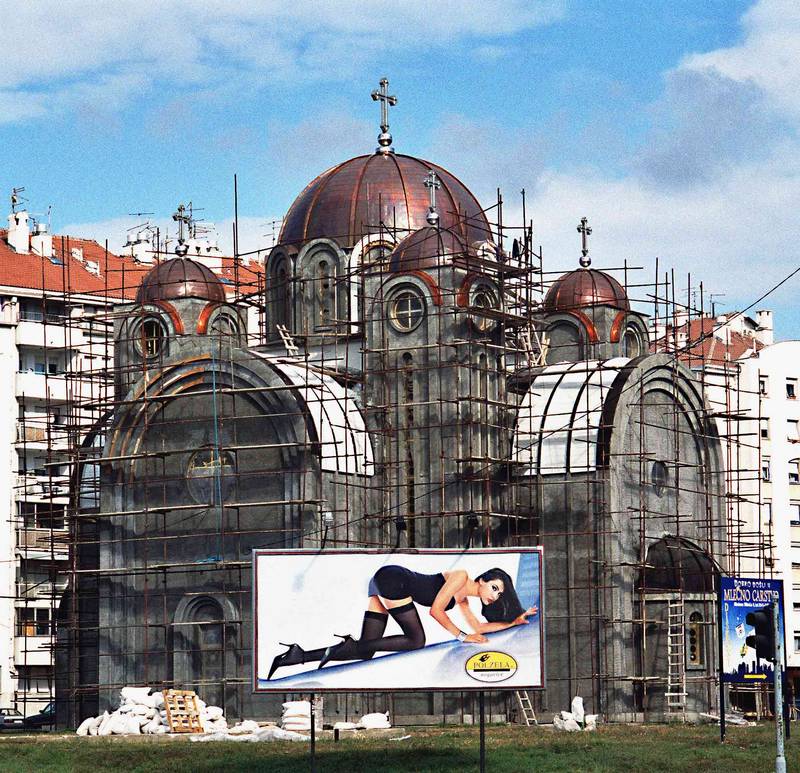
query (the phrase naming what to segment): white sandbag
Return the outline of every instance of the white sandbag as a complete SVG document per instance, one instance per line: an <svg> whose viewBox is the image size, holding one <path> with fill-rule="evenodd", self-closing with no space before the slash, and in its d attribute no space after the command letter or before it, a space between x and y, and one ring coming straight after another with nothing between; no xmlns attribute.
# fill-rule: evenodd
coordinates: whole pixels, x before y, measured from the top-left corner
<svg viewBox="0 0 800 773"><path fill-rule="evenodd" d="M141 727L141 732L145 734L154 734L161 725L153 720L151 720Z"/></svg>
<svg viewBox="0 0 800 773"><path fill-rule="evenodd" d="M574 720L575 720L575 716L571 712L567 711L561 711L560 713L560 717L563 721Z"/></svg>
<svg viewBox="0 0 800 773"><path fill-rule="evenodd" d="M117 710L121 714L126 714L131 712L135 708L135 704L128 702L123 702Z"/></svg>
<svg viewBox="0 0 800 773"><path fill-rule="evenodd" d="M154 710L142 704L137 704L130 707L130 713L135 715L142 716L146 716L149 711L154 711Z"/></svg>
<svg viewBox="0 0 800 773"><path fill-rule="evenodd" d="M362 716L358 724L362 727L370 729L377 729L390 728L391 726L388 717L388 712L384 713L372 713Z"/></svg>
<svg viewBox="0 0 800 773"><path fill-rule="evenodd" d="M163 725L159 725L157 726L151 730L151 734L165 734L169 732L168 728Z"/></svg>
<svg viewBox="0 0 800 773"><path fill-rule="evenodd" d="M335 723L333 727L334 730L354 730L358 728L357 723L340 721Z"/></svg>
<svg viewBox="0 0 800 773"><path fill-rule="evenodd" d="M229 730L229 733L235 735L243 735L255 733L260 729L258 723L252 720L244 720Z"/></svg>
<svg viewBox="0 0 800 773"><path fill-rule="evenodd" d="M285 730L294 730L299 732L305 730L311 730L311 722L282 722L281 727Z"/></svg>
<svg viewBox="0 0 800 773"><path fill-rule="evenodd" d="M594 731L597 727L597 723L598 715L585 715L585 723L584 730L589 731Z"/></svg>
<svg viewBox="0 0 800 773"><path fill-rule="evenodd" d="M106 736L111 735L111 731L110 726L112 722L112 716L106 710L101 717L101 721L98 726L97 733L98 736Z"/></svg>
<svg viewBox="0 0 800 773"><path fill-rule="evenodd" d="M207 703L200 698L198 696L196 699L196 705L199 713L201 713L206 709L207 705Z"/></svg>
<svg viewBox="0 0 800 773"><path fill-rule="evenodd" d="M107 726L109 734L123 735L127 733L128 727L127 715L116 712L110 716L111 718Z"/></svg>
<svg viewBox="0 0 800 773"><path fill-rule="evenodd" d="M154 705L153 698L150 694L151 687L125 687L121 689L120 694L122 701L126 701L135 704L142 704L151 707Z"/></svg>
<svg viewBox="0 0 800 773"><path fill-rule="evenodd" d="M223 715L223 709L219 707L215 706L207 706L203 712L203 716L210 721L214 721L221 718Z"/></svg>
<svg viewBox="0 0 800 773"><path fill-rule="evenodd" d="M571 712L575 720L579 725L583 725L585 716L584 703L582 697L578 696L575 696L572 701L571 706Z"/></svg>
<svg viewBox="0 0 800 773"><path fill-rule="evenodd" d="M81 736L88 736L90 728L94 722L95 717L89 717L80 724L76 730L76 735Z"/></svg>
<svg viewBox="0 0 800 773"><path fill-rule="evenodd" d="M311 710L310 701L289 701L282 704L282 706L284 713L290 712L295 713L301 713L310 716Z"/></svg>
<svg viewBox="0 0 800 773"><path fill-rule="evenodd" d="M304 734L275 727L267 727L259 730L257 737L258 741L306 741L311 740L309 736Z"/></svg>

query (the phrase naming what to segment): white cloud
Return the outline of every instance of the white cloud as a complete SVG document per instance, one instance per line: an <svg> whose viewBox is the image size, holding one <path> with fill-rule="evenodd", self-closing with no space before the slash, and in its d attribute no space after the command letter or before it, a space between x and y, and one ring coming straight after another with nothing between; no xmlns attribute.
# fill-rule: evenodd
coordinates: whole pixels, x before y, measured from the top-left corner
<svg viewBox="0 0 800 773"><path fill-rule="evenodd" d="M762 89L776 107L788 111L796 117L800 117L800 8L796 0L760 0L742 18L744 37L738 45L705 53L691 55L682 62L681 67L687 70L704 71L711 70L740 83L750 82Z"/></svg>
<svg viewBox="0 0 800 773"><path fill-rule="evenodd" d="M39 108L12 109L3 120L20 120L40 114L42 110L73 107L80 95L73 92L102 90L105 95L121 101L162 81L178 86L190 84L229 90L237 85L251 89L265 83L283 84L312 80L335 81L356 73L373 56L435 45L443 48L461 39L480 44L556 20L563 15L564 0L440 0L435 7L425 0L350 0L332 3L303 0L252 3L248 0L196 0L190 5L160 0L73 0L69 3L44 0L34 3L17 3L14 13L3 14L3 44L0 48L0 96L16 95L28 103L39 97Z"/></svg>

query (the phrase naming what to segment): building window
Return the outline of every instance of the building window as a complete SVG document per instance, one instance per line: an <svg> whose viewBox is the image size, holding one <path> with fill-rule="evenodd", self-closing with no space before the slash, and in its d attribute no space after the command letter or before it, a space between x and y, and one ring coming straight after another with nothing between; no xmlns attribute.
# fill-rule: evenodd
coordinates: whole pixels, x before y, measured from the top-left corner
<svg viewBox="0 0 800 773"><path fill-rule="evenodd" d="M763 439L769 439L770 436L769 431L769 418L762 418L760 424L760 437Z"/></svg>
<svg viewBox="0 0 800 773"><path fill-rule="evenodd" d="M212 447L207 447L197 450L189 459L186 475L189 492L194 501L201 505L216 506L226 501L235 481L235 462L231 453L223 449L216 449Z"/></svg>
<svg viewBox="0 0 800 773"><path fill-rule="evenodd" d="M495 320L483 313L484 311L495 310L498 304L494 294L487 287L479 287L474 293L471 303L471 305L477 312L471 316L471 321L476 328L481 331L487 331L493 328L496 324Z"/></svg>
<svg viewBox="0 0 800 773"><path fill-rule="evenodd" d="M788 478L790 484L800 484L800 459L794 459L789 462L789 467Z"/></svg>
<svg viewBox="0 0 800 773"><path fill-rule="evenodd" d="M17 505L20 524L24 529L46 529L63 530L65 526L65 505L46 502L37 502L19 501Z"/></svg>
<svg viewBox="0 0 800 773"><path fill-rule="evenodd" d="M771 500L764 500L762 504L764 515L765 524L770 525L772 524L772 504Z"/></svg>
<svg viewBox="0 0 800 773"><path fill-rule="evenodd" d="M236 338L239 334L239 328L237 322L230 315L222 313L216 316L210 324L209 332L212 336L221 337Z"/></svg>
<svg viewBox="0 0 800 773"><path fill-rule="evenodd" d="M139 353L146 358L151 358L160 354L163 349L166 338L166 332L160 321L154 317L146 317L139 326L135 339L135 345Z"/></svg>
<svg viewBox="0 0 800 773"><path fill-rule="evenodd" d="M695 611L690 615L686 633L686 662L688 668L700 669L705 667L705 646L703 624L703 617L699 612Z"/></svg>
<svg viewBox="0 0 800 773"><path fill-rule="evenodd" d="M800 632L795 632L794 637L794 648L796 652L800 652Z"/></svg>
<svg viewBox="0 0 800 773"><path fill-rule="evenodd" d="M641 342L640 337L635 328L629 328L626 329L623 338L623 356L630 358L638 357L641 353Z"/></svg>
<svg viewBox="0 0 800 773"><path fill-rule="evenodd" d="M791 525L796 526L794 525L800 526L800 501L791 501L789 505L790 523Z"/></svg>
<svg viewBox="0 0 800 773"><path fill-rule="evenodd" d="M768 376L759 376L759 394L762 396L768 396Z"/></svg>
<svg viewBox="0 0 800 773"><path fill-rule="evenodd" d="M796 395L797 378L788 378L786 381L786 395L788 399L796 399L797 393Z"/></svg>
<svg viewBox="0 0 800 773"><path fill-rule="evenodd" d="M417 292L410 290L402 290L392 297L389 302L389 319L393 327L400 332L407 333L419 326L425 315L425 305L423 299Z"/></svg>
<svg viewBox="0 0 800 773"><path fill-rule="evenodd" d="M656 495L661 496L668 483L669 476L667 467L665 463L661 461L657 461L653 463L651 473L651 479Z"/></svg>
<svg viewBox="0 0 800 773"><path fill-rule="evenodd" d="M50 607L37 608L29 607L22 607L16 609L17 615L17 636L29 637L40 636L38 637L50 636L54 631L54 622Z"/></svg>
<svg viewBox="0 0 800 773"><path fill-rule="evenodd" d="M770 457L762 457L761 464L761 477L762 481L767 482L771 481L771 472Z"/></svg>
<svg viewBox="0 0 800 773"><path fill-rule="evenodd" d="M17 666L18 684L18 690L27 693L35 693L52 694L52 667L48 666L28 666Z"/></svg>

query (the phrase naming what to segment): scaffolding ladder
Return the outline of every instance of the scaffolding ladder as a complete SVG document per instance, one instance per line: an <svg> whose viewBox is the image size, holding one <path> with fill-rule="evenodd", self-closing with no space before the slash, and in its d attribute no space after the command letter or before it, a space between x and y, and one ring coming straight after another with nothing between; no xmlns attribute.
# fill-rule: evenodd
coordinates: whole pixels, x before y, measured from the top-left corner
<svg viewBox="0 0 800 773"><path fill-rule="evenodd" d="M687 694L686 687L685 652L685 613L683 597L668 601L667 664L668 668L666 696L666 707L668 716L685 715Z"/></svg>
<svg viewBox="0 0 800 773"><path fill-rule="evenodd" d="M526 726L539 725L529 696L527 691L516 691L516 695L521 712L523 718Z"/></svg>

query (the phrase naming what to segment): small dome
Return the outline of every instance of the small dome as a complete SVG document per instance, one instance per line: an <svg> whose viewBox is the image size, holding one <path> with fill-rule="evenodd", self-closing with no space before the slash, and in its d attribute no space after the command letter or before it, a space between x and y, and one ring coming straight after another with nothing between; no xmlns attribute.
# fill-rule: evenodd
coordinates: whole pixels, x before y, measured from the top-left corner
<svg viewBox="0 0 800 773"><path fill-rule="evenodd" d="M426 226L410 234L400 241L389 257L390 272L403 272L428 269L450 264L455 261L464 264L469 250L461 237L452 231L431 226Z"/></svg>
<svg viewBox="0 0 800 773"><path fill-rule="evenodd" d="M598 270L581 268L563 275L552 285L546 295L542 306L543 310L548 312L565 311L602 305L629 311L630 305L626 292L620 283L608 274Z"/></svg>
<svg viewBox="0 0 800 773"><path fill-rule="evenodd" d="M429 210L429 192L423 183L431 170L435 171L441 186L437 198L441 227L454 229L469 244L490 240L492 236L488 221L479 202L461 181L440 166L411 156L391 153L377 153L353 158L323 173L306 186L288 210L279 238L279 244L300 244L316 238L331 238L344 249L349 249L370 232L377 232L382 222L384 228L412 231L424 227Z"/></svg>
<svg viewBox="0 0 800 773"><path fill-rule="evenodd" d="M192 259L176 257L165 261L150 270L141 281L136 297L136 303L141 304L162 300L169 300L183 298L199 298L211 301L225 302L226 298L225 288L221 281L208 267Z"/></svg>

